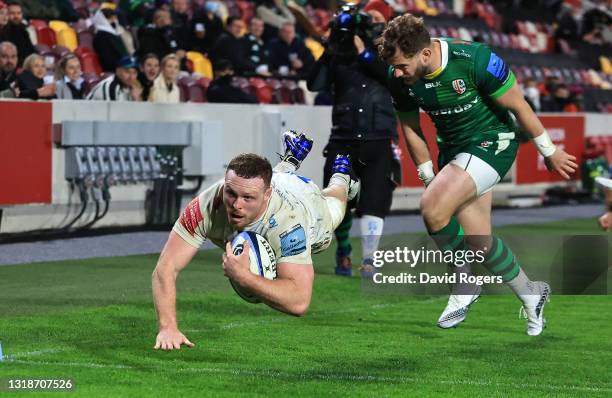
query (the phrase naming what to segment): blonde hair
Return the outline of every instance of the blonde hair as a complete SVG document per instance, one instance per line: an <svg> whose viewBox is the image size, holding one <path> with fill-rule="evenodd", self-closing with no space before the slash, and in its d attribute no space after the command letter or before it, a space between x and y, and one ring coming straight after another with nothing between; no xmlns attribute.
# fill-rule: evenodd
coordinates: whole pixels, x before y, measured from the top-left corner
<svg viewBox="0 0 612 398"><path fill-rule="evenodd" d="M166 77L164 73L164 69L167 63L171 61L176 61L178 65L178 66L180 70L180 62L178 56L173 53L171 53L162 58L160 65L160 75L164 77L163 78L165 81Z"/></svg>
<svg viewBox="0 0 612 398"><path fill-rule="evenodd" d="M179 65L180 67L180 63L179 59L176 54L171 53L162 58L162 59L160 64L162 71L168 61L172 60L176 61Z"/></svg>
<svg viewBox="0 0 612 398"><path fill-rule="evenodd" d="M61 58L59 62L57 64L55 68L54 75L55 80L58 81L62 80L65 76L65 69L67 65L70 60L75 59L80 62L79 58L75 55L71 53L70 53Z"/></svg>
<svg viewBox="0 0 612 398"><path fill-rule="evenodd" d="M23 69L32 72L32 67L34 62L38 59L42 60L44 65L44 59L41 55L34 53L25 58L25 59L23 63Z"/></svg>

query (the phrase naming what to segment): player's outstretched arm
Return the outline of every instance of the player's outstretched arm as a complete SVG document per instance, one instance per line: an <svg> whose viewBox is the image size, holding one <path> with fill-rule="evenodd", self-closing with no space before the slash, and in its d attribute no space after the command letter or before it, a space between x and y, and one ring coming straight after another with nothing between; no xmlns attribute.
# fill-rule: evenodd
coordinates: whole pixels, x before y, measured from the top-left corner
<svg viewBox="0 0 612 398"><path fill-rule="evenodd" d="M575 162L576 157L567 153L562 149L555 146L552 142L544 127L534 112L525 100L522 92L518 85L515 83L506 93L495 99L497 103L511 111L515 116L521 127L530 137L538 150L544 157L548 170L556 172L566 179L569 179L571 174L575 172L578 166Z"/></svg>
<svg viewBox="0 0 612 398"><path fill-rule="evenodd" d="M153 295L159 326L159 332L156 338L154 349L170 350L175 349L179 349L184 344L190 347L194 345L182 334L178 328L176 317L176 280L180 271L187 266L196 253L198 249L188 244L177 234L171 230L169 238L162 251L152 276L152 285Z"/></svg>
<svg viewBox="0 0 612 398"><path fill-rule="evenodd" d="M419 117L420 119L419 111L417 111L402 115L400 119L407 145L408 150L412 160L417 168L419 179L423 182L425 186L428 186L435 176L433 165L428 146L421 129Z"/></svg>
<svg viewBox="0 0 612 398"><path fill-rule="evenodd" d="M223 256L223 264L224 274L236 282L243 288L248 290L257 296L266 304L282 312L296 316L303 316L307 311L311 301L314 272L312 264L305 265L303 264L281 263L277 265L277 279L269 280L249 272L249 245L245 241L244 250L238 257L232 253L231 244L227 243L226 250Z"/></svg>

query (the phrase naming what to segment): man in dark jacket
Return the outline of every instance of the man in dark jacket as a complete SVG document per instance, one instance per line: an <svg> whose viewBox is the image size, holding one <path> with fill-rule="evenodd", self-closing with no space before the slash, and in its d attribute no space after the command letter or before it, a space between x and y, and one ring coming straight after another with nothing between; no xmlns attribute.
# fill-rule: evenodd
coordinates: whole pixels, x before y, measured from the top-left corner
<svg viewBox="0 0 612 398"><path fill-rule="evenodd" d="M153 19L153 24L141 28L138 33L138 37L140 45L136 55L142 56L148 53L155 53L161 60L165 56L171 53L176 53L181 60L185 55L186 43L182 43L176 31L172 25L172 21L170 12L164 9L158 9L155 13Z"/></svg>
<svg viewBox="0 0 612 398"><path fill-rule="evenodd" d="M13 89L16 78L16 72L18 56L17 55L17 47L10 42L6 41L0 43L0 97L7 98L15 97L15 93Z"/></svg>
<svg viewBox="0 0 612 398"><path fill-rule="evenodd" d="M211 53L213 62L217 62L223 59L230 61L239 75L245 72L251 72L255 70L256 66L249 58L247 45L240 35L242 26L240 19L236 17L228 17L226 24L226 30L218 39Z"/></svg>
<svg viewBox="0 0 612 398"><path fill-rule="evenodd" d="M362 277L369 278L373 275L373 254L377 250L384 223L384 219L390 209L393 191L395 184L392 178L393 166L393 153L391 147L391 140L396 138L396 120L391 96L386 86L388 66L378 58L373 48L366 48L363 41L359 36L350 34L341 52L332 42L320 59L316 61L307 79L308 89L312 91L330 90L333 94L332 129L329 142L324 151L326 162L324 169L324 181L329 181L332 164L337 154L350 154L355 172L361 181L360 197L356 206L356 215L361 217L360 223L362 239ZM335 232L337 242L336 263L336 275L352 276L351 247L348 237L352 222L351 214L348 210L345 218ZM387 18L376 16L373 21L383 26L377 26L381 32ZM383 1L375 0L378 4ZM390 9L387 15L391 15Z"/></svg>
<svg viewBox="0 0 612 398"><path fill-rule="evenodd" d="M28 56L36 51L31 41L27 30L27 26L24 21L23 18L22 8L19 2L15 1L8 2L9 21L3 30L3 40L12 42L18 48L18 64L19 68L23 64L23 60Z"/></svg>
<svg viewBox="0 0 612 398"><path fill-rule="evenodd" d="M272 70L277 72L282 75L294 75L300 77L305 77L314 61L314 57L301 38L296 37L295 31L295 27L293 23L285 23L280 27L278 38L271 40L269 44L270 66Z"/></svg>
<svg viewBox="0 0 612 398"><path fill-rule="evenodd" d="M241 89L232 85L232 78L234 73L232 63L228 60L221 59L215 63L215 71L214 73L216 77L210 84L207 91L207 101L213 103L258 103L255 97L242 91Z"/></svg>

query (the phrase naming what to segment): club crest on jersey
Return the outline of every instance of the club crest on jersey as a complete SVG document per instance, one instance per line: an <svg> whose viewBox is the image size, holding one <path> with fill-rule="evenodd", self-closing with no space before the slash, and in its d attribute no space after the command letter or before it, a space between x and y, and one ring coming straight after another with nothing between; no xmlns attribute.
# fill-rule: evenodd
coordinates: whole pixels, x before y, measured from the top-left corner
<svg viewBox="0 0 612 398"><path fill-rule="evenodd" d="M452 86L455 91L460 95L464 93L467 90L466 85L463 79L457 79L452 81Z"/></svg>

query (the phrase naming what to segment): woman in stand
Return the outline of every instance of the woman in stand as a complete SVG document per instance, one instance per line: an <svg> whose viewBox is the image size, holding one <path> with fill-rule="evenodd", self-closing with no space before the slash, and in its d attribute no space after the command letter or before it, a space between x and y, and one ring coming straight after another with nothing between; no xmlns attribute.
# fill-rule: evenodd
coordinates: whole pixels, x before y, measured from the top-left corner
<svg viewBox="0 0 612 398"><path fill-rule="evenodd" d="M58 99L75 100L79 100L84 98L84 80L82 76L81 64L77 56L73 54L68 54L59 61L56 67L55 73L56 95Z"/></svg>
<svg viewBox="0 0 612 398"><path fill-rule="evenodd" d="M180 91L177 83L180 67L178 57L173 54L169 54L162 59L161 64L161 72L155 80L148 101L162 103L180 103Z"/></svg>

